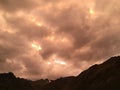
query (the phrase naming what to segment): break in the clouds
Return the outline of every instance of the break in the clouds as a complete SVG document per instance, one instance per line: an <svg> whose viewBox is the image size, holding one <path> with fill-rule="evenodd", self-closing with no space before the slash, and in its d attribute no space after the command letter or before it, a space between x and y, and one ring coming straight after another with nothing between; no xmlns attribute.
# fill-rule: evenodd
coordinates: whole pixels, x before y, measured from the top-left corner
<svg viewBox="0 0 120 90"><path fill-rule="evenodd" d="M22 1L14 0L1 0L0 3L0 72L6 72L10 71L15 73L18 76L31 79L46 78L53 79L66 76L75 75L79 74L83 70L87 68L92 64L101 62L107 58L116 55L120 55L120 25L119 27L120 21L120 2L117 0L59 0L20 0Z"/></svg>

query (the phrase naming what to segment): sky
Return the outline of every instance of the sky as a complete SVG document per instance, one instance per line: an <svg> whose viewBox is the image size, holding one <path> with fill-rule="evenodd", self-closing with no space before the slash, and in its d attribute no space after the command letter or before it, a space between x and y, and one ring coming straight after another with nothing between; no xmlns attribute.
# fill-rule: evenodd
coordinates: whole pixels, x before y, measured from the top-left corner
<svg viewBox="0 0 120 90"><path fill-rule="evenodd" d="M72 76L76 76L82 71L86 69L90 66L96 63L100 63L115 55L120 55L120 0L0 0L0 72L13 72L17 76L25 78L34 80L43 78L54 79L61 77Z"/></svg>

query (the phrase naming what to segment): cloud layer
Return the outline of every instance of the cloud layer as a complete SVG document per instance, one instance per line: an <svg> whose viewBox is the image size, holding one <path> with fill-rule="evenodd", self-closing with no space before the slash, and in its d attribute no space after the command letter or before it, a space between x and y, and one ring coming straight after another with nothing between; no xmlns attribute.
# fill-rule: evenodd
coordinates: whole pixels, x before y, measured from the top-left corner
<svg viewBox="0 0 120 90"><path fill-rule="evenodd" d="M0 0L0 23L1 27L0 28L0 71L5 72L12 71L18 76L31 79L46 78L53 79L65 76L73 75L77 75L83 70L95 63L101 62L107 58L115 55L119 55L120 51L120 25L119 27L120 21L120 2L115 0L98 0L66 0L26 0L22 1L12 0Z"/></svg>

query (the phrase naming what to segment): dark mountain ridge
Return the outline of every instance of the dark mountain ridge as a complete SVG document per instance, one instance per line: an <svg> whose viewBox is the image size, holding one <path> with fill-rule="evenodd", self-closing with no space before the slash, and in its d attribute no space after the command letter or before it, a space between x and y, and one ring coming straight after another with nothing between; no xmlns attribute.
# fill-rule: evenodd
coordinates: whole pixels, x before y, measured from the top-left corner
<svg viewBox="0 0 120 90"><path fill-rule="evenodd" d="M113 57L101 64L98 64L94 65L81 73L77 76L75 77L71 76L71 77L60 78L56 80L49 82L50 81L46 79L46 80L31 81L29 80L18 78L17 79L13 73L8 73L0 74L0 90L120 90L120 56L115 56L117 57Z"/></svg>

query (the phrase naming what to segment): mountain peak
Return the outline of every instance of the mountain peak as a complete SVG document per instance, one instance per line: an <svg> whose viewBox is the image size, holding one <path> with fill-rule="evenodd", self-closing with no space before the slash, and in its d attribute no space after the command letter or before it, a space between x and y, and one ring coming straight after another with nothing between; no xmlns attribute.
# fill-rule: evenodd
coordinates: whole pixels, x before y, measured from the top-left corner
<svg viewBox="0 0 120 90"><path fill-rule="evenodd" d="M15 79L17 77L11 72L7 72L9 73L0 73L0 78L5 79L9 79L7 78L11 79Z"/></svg>

